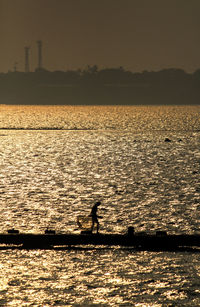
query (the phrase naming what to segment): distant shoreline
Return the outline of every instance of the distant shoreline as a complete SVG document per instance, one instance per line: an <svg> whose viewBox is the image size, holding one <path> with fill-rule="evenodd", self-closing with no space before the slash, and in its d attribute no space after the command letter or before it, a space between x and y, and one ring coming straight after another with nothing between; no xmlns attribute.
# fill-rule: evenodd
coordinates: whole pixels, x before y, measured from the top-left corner
<svg viewBox="0 0 200 307"><path fill-rule="evenodd" d="M181 105L200 105L200 69L191 74L187 73L180 69L165 69L158 72L151 72L145 71L142 73L133 73L129 71L125 71L122 67L118 68L104 69L99 71L96 66L90 67L85 71L69 71L65 72L61 71L53 72L49 72L45 70L27 73L19 72L0 73L0 104L13 105L109 105Z"/></svg>

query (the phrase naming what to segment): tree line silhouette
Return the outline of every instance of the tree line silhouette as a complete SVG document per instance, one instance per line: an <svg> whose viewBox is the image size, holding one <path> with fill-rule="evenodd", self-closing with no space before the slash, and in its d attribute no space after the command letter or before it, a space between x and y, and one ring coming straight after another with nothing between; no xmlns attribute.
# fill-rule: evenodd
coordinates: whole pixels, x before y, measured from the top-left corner
<svg viewBox="0 0 200 307"><path fill-rule="evenodd" d="M164 104L200 104L200 68L193 73L188 73L181 69L175 68L163 69L159 71L153 71L133 72L126 70L122 67L99 69L96 65L92 66L88 65L85 69L72 70L66 71L50 71L42 69L27 73L23 72L16 72L0 73L0 103L32 103L39 103L84 104L148 104L157 103Z"/></svg>

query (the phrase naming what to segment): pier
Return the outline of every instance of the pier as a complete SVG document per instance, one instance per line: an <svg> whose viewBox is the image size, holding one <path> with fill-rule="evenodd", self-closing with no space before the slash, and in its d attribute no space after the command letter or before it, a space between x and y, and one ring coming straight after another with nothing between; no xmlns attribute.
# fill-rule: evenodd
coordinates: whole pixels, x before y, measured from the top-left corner
<svg viewBox="0 0 200 307"><path fill-rule="evenodd" d="M172 235L165 232L159 231L155 234L139 233L135 233L130 230L125 234L97 234L87 233L73 234L69 233L65 234L57 234L53 231L42 234L25 234L12 231L10 233L6 233L0 234L0 245L9 247L10 246L17 248L32 249L51 249L57 247L62 247L85 246L89 245L96 246L116 246L127 247L145 250L176 250L182 248L193 248L198 249L200 246L200 234L188 234Z"/></svg>

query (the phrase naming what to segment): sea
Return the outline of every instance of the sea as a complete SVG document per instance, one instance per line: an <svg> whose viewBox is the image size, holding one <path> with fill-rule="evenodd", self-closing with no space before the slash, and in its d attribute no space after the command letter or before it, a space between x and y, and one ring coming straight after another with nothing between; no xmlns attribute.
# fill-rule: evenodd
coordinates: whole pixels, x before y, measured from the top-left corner
<svg viewBox="0 0 200 307"><path fill-rule="evenodd" d="M171 234L200 234L200 106L40 106L0 105L0 233L7 233L8 229L14 228L23 233L44 233L45 229L52 229L59 233L80 233L77 223L77 215L87 216L96 201L102 201L97 213L102 216L100 223L100 232L126 234L129 226L133 226L136 232L154 233L161 230ZM200 253L189 251L148 251L125 247L97 246L84 246L46 250L42 249L18 249L0 246L0 306L135 306L139 307L156 306L200 306Z"/></svg>

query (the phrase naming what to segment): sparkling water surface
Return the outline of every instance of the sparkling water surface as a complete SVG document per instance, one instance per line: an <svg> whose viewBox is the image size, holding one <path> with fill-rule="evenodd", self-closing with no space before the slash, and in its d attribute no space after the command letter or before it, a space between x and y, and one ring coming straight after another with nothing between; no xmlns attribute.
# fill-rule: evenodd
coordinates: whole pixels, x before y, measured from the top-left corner
<svg viewBox="0 0 200 307"><path fill-rule="evenodd" d="M0 233L6 233L7 229L14 227L21 232L32 233L43 233L47 227L55 229L59 233L73 232L79 233L76 223L76 215L88 215L95 201L101 200L102 204L99 209L99 214L104 217L100 221L100 231L104 233L125 233L128 226L134 226L136 231L145 231L153 233L157 230L165 230L169 233L199 233L200 221L200 106L140 106L128 107L39 106L10 106L0 105ZM180 252L140 252L132 249L100 247L96 248L90 246L68 250L19 250L1 249L0 254L1 275L0 280L0 306L200 306L200 253Z"/></svg>

